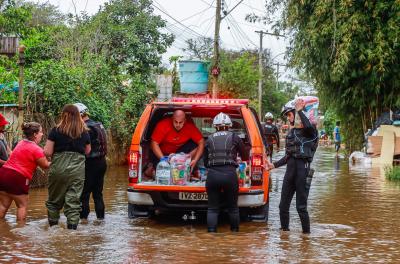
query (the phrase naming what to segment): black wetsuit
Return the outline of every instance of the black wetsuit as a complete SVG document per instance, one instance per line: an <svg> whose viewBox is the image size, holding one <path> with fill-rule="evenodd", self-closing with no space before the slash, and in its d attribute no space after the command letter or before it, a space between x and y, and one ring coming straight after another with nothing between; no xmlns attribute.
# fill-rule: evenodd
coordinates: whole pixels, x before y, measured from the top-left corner
<svg viewBox="0 0 400 264"><path fill-rule="evenodd" d="M296 193L296 208L300 218L303 232L308 234L310 231L310 222L307 207L307 203L308 193L306 189L306 178L310 170L310 164L313 158L318 142L318 133L315 127L310 122L303 112L298 111L304 128L292 128L289 132L286 138L286 151L285 156L278 161L274 163L275 168L287 164L287 169L284 178L282 188L280 206L279 204L281 226L282 230L289 230L289 212L290 204L294 194Z"/></svg>
<svg viewBox="0 0 400 264"><path fill-rule="evenodd" d="M235 134L229 131L220 131L210 135L205 144L204 157L205 164L208 169L206 188L208 196L208 204L207 219L208 231L215 232L217 227L219 211L221 206L221 201L227 207L232 231L238 231L239 227L239 221L238 194L239 188L238 179L236 171L237 164L236 159L238 154L241 156L242 160L247 160L248 158L243 141Z"/></svg>
<svg viewBox="0 0 400 264"><path fill-rule="evenodd" d="M264 127L264 135L266 139L267 145L268 155L270 156L270 160L272 160L273 150L273 145L276 144L279 150L280 144L279 132L277 126L267 121Z"/></svg>
<svg viewBox="0 0 400 264"><path fill-rule="evenodd" d="M83 190L81 196L81 206L80 219L87 219L90 212L90 208L89 204L90 196L92 193L97 219L103 219L105 214L105 206L103 198L103 193L104 177L106 172L107 166L105 155L106 155L107 151L106 133L102 124L89 119L85 122L89 128L89 132L91 143L91 153L86 157L85 168L85 180Z"/></svg>

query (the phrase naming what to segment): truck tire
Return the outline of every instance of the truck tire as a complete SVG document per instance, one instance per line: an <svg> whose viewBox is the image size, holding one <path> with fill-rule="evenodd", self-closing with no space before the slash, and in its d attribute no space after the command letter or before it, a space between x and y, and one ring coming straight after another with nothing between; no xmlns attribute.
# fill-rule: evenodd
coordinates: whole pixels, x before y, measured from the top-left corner
<svg viewBox="0 0 400 264"><path fill-rule="evenodd" d="M129 219L133 219L137 217L135 215L134 212L134 205L129 203L128 204L128 217Z"/></svg>
<svg viewBox="0 0 400 264"><path fill-rule="evenodd" d="M136 205L128 203L128 217L129 219L133 219L139 217L148 217L150 218L154 216L154 210L150 210L147 206L144 206Z"/></svg>
<svg viewBox="0 0 400 264"><path fill-rule="evenodd" d="M268 222L269 207L269 203L265 203L267 204L258 207L250 208L239 208L240 220L244 222L252 221L255 222Z"/></svg>

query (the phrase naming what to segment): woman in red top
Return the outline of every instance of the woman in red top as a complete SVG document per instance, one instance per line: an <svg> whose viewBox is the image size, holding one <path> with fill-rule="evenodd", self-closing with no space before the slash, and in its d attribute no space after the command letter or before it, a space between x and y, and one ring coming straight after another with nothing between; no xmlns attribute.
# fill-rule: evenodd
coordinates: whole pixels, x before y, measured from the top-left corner
<svg viewBox="0 0 400 264"><path fill-rule="evenodd" d="M17 207L17 221L23 221L26 219L28 199L29 184L38 165L45 170L51 164L47 161L42 148L37 145L41 141L43 134L41 125L35 122L28 122L30 123L25 123L21 126L25 139L21 140L17 145L8 160L0 169L0 219L4 218L13 200Z"/></svg>

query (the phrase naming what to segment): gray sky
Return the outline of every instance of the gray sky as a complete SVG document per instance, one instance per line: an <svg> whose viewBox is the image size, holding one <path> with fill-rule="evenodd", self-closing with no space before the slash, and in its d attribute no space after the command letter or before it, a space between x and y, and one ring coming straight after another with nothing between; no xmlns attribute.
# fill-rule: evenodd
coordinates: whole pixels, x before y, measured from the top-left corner
<svg viewBox="0 0 400 264"><path fill-rule="evenodd" d="M173 44L163 56L163 61L165 64L170 56L184 54L181 49L185 47L185 40L199 36L204 36L213 38L214 32L215 10L215 4L216 0L153 0L155 12L167 21L167 31L175 35L176 39ZM261 14L266 11L264 5L265 0L244 0L241 4L230 13L231 14L222 20L220 32L221 40L221 46L226 49L239 50L243 48L259 49L259 35L253 31L258 30L270 31L270 28L260 23L250 23L245 20L245 16L250 13ZM41 2L48 2L59 7L64 13L72 13L84 11L91 15L97 12L100 6L106 2L105 0L35 0ZM263 47L271 50L272 57L276 57L274 62L285 63L284 57L282 53L285 51L286 41L282 38L278 38L266 35L263 40ZM225 7L229 12L240 0L225 0ZM281 76L284 75L282 67Z"/></svg>

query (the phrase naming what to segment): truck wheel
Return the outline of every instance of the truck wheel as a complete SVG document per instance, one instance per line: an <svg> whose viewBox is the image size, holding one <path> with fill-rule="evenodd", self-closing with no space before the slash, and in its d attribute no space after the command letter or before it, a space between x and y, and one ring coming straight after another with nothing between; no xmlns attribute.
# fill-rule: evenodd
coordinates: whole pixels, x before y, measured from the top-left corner
<svg viewBox="0 0 400 264"><path fill-rule="evenodd" d="M154 216L155 214L154 210L150 210L147 206L144 206L136 205L128 203L128 217L129 219L133 219L139 217L148 217L150 218Z"/></svg>
<svg viewBox="0 0 400 264"><path fill-rule="evenodd" d="M251 221L258 222L268 222L269 206L269 202L264 205L259 207L249 209L249 218Z"/></svg>
<svg viewBox="0 0 400 264"><path fill-rule="evenodd" d="M137 217L135 215L134 213L134 209L135 205L128 203L128 217L129 219L133 219Z"/></svg>

